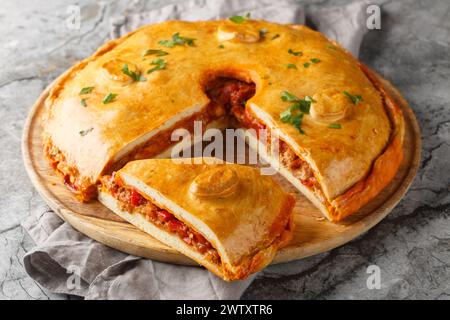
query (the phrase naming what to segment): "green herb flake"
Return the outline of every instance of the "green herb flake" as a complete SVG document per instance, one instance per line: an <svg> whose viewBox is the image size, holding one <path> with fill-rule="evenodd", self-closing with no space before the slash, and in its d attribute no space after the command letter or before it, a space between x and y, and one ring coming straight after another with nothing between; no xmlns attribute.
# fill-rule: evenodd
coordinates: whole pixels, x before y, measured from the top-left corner
<svg viewBox="0 0 450 320"><path fill-rule="evenodd" d="M343 91L343 95L344 93L353 103L354 104L356 105L363 100L362 96L360 95L353 95L351 94L347 91Z"/></svg>
<svg viewBox="0 0 450 320"><path fill-rule="evenodd" d="M148 74L152 73L156 71L165 69L167 64L166 61L160 58L158 59L156 59L151 62L151 66L152 65L156 66L152 68L147 71L147 75Z"/></svg>
<svg viewBox="0 0 450 320"><path fill-rule="evenodd" d="M250 19L251 14L249 13L248 13L244 16L236 15L229 18L229 20L233 22L238 24L242 24L243 23L249 19Z"/></svg>
<svg viewBox="0 0 450 320"><path fill-rule="evenodd" d="M340 129L342 128L341 124L337 123L333 123L331 124L327 127L334 129Z"/></svg>
<svg viewBox="0 0 450 320"><path fill-rule="evenodd" d="M84 130L79 131L80 136L84 137L85 136L92 131L93 131L94 128L92 126L91 128Z"/></svg>
<svg viewBox="0 0 450 320"><path fill-rule="evenodd" d="M192 38L182 37L178 32L174 34L173 34L171 40L162 40L158 42L159 44L169 48L172 48L177 45L182 46L186 45L193 46L194 46L194 41L197 39Z"/></svg>
<svg viewBox="0 0 450 320"><path fill-rule="evenodd" d="M87 107L87 103L86 100L88 99L84 98L80 100L80 103L83 107Z"/></svg>
<svg viewBox="0 0 450 320"><path fill-rule="evenodd" d="M156 49L151 49L144 51L145 52L141 55L144 57L150 55L154 55L158 57L165 56L165 55L169 55L169 53L165 51Z"/></svg>
<svg viewBox="0 0 450 320"><path fill-rule="evenodd" d="M286 91L282 91L281 95L281 99L286 102L295 102L289 108L280 113L280 120L284 123L288 123L294 125L301 134L306 134L301 128L302 120L305 114L309 114L311 105L311 103L317 102L309 96L305 96L302 100L291 93Z"/></svg>
<svg viewBox="0 0 450 320"><path fill-rule="evenodd" d="M223 49L226 47L222 44L218 46L219 49Z"/></svg>
<svg viewBox="0 0 450 320"><path fill-rule="evenodd" d="M122 72L126 75L133 79L133 81L142 82L148 80L140 74L133 71L129 70L129 68L127 64L124 64L123 69L122 67Z"/></svg>
<svg viewBox="0 0 450 320"><path fill-rule="evenodd" d="M315 64L321 62L321 60L317 58L312 58L310 61Z"/></svg>
<svg viewBox="0 0 450 320"><path fill-rule="evenodd" d="M297 69L297 66L294 64L290 63L286 65L288 69Z"/></svg>
<svg viewBox="0 0 450 320"><path fill-rule="evenodd" d="M303 64L304 68L309 68L310 64L309 62L306 62Z"/></svg>
<svg viewBox="0 0 450 320"><path fill-rule="evenodd" d="M92 92L94 88L93 86L89 87L85 87L80 90L79 94L81 95L88 94Z"/></svg>
<svg viewBox="0 0 450 320"><path fill-rule="evenodd" d="M288 53L293 55L296 56L301 56L304 54L300 51L296 51L298 52L292 50L291 48L290 50L289 48Z"/></svg>
<svg viewBox="0 0 450 320"><path fill-rule="evenodd" d="M329 44L328 44L325 46L329 49L333 50L337 50L337 47L333 45Z"/></svg>
<svg viewBox="0 0 450 320"><path fill-rule="evenodd" d="M276 34L270 39L273 40L274 40L280 37L280 34Z"/></svg>
<svg viewBox="0 0 450 320"><path fill-rule="evenodd" d="M260 38L264 38L268 32L268 30L264 28L262 29L260 29L259 32Z"/></svg>
<svg viewBox="0 0 450 320"><path fill-rule="evenodd" d="M111 93L109 93L109 94L105 96L103 100L102 99L103 104L108 104L114 101L114 100L117 96L117 94Z"/></svg>
<svg viewBox="0 0 450 320"><path fill-rule="evenodd" d="M291 102L301 100L298 98L294 95L286 91L282 91L281 96L282 101L287 101Z"/></svg>

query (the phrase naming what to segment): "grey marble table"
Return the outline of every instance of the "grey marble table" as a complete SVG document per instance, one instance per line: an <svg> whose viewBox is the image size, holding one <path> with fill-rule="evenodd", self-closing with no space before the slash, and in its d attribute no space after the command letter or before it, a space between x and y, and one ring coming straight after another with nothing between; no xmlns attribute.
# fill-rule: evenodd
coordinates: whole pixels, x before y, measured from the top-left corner
<svg viewBox="0 0 450 320"><path fill-rule="evenodd" d="M423 133L423 158L419 173L407 195L389 216L372 230L350 243L331 252L289 264L270 267L257 278L244 294L243 298L330 299L343 298L450 299L450 35L450 4L449 0L431 1L414 1L400 0L384 4L381 29L372 31L366 37L362 46L361 59L394 83L403 93L417 115ZM0 33L2 37L0 51L0 299L67 299L71 297L52 294L43 289L27 276L22 266L22 256L34 245L19 224L34 206L40 205L42 201L28 180L22 164L20 146L22 128L28 111L35 100L50 81L75 62L89 55L109 37L109 18L125 11L139 11L162 5L168 1L90 1L2 0L0 4ZM74 4L81 6L81 27L78 31L67 28L68 6ZM367 269L372 264L381 269L381 288L369 290L366 283L368 275ZM308 1L314 5L330 5L329 1Z"/></svg>

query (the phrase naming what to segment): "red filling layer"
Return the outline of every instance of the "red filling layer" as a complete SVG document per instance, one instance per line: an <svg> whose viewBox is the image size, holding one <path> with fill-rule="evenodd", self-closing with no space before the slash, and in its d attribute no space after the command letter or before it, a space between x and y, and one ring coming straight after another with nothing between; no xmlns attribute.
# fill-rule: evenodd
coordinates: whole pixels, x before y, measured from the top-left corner
<svg viewBox="0 0 450 320"><path fill-rule="evenodd" d="M132 187L126 186L116 182L113 176L106 176L102 178L103 188L115 198L119 201L120 207L123 210L132 213L138 213L144 215L147 220L165 231L176 235L186 243L205 256L209 260L215 263L219 263L220 258L216 250L212 246L210 242L199 233L178 219L168 211L157 206L143 196Z"/></svg>

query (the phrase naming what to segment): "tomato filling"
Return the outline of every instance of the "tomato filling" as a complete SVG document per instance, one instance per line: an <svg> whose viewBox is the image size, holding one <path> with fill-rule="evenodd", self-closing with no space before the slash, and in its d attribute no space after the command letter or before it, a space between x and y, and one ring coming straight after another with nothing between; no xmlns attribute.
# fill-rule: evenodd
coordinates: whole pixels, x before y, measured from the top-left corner
<svg viewBox="0 0 450 320"><path fill-rule="evenodd" d="M212 104L224 106L235 118L241 125L249 129L254 129L257 134L257 138L261 139L259 134L261 129L266 129L267 138L266 145L270 146L271 141L270 132L265 125L253 116L245 106L246 101L252 97L255 93L255 84L249 83L235 79L221 77L210 82L206 87L206 92ZM279 153L281 165L289 169L292 174L304 185L315 193L318 199L323 203L327 202L324 196L320 185L308 163L295 154L285 141L279 140L279 145L280 151Z"/></svg>
<svg viewBox="0 0 450 320"><path fill-rule="evenodd" d="M89 199L93 197L97 194L97 187L87 178L80 175L77 169L72 166L69 166L62 152L57 148L53 145L50 139L46 139L44 145L44 153L49 162L51 167L61 176L62 176L64 184L82 201Z"/></svg>
<svg viewBox="0 0 450 320"><path fill-rule="evenodd" d="M172 214L166 210L157 206L141 195L138 191L131 187L124 185L116 180L113 176L104 176L102 179L102 187L119 202L120 209L134 214L138 213L144 216L146 220L163 230L177 236L183 241L197 251L202 254L205 258L214 263L220 263L220 258L217 251L206 238L183 222L179 220Z"/></svg>

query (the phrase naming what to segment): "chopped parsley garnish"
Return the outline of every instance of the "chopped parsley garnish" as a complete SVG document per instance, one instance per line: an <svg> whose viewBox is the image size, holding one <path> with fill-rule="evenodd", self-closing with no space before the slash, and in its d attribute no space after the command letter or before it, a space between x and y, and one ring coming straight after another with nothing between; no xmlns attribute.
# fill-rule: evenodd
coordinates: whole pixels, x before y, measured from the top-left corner
<svg viewBox="0 0 450 320"><path fill-rule="evenodd" d="M329 44L328 44L325 46L329 49L333 50L337 50L337 47L333 45Z"/></svg>
<svg viewBox="0 0 450 320"><path fill-rule="evenodd" d="M160 58L158 59L156 59L151 62L151 65L155 65L156 66L152 68L147 71L147 74L149 74L155 71L166 69L165 68L167 64L166 61Z"/></svg>
<svg viewBox="0 0 450 320"><path fill-rule="evenodd" d="M283 91L281 94L281 99L286 102L287 101L291 102L299 100L299 98L298 98L294 95L286 91Z"/></svg>
<svg viewBox="0 0 450 320"><path fill-rule="evenodd" d="M80 104L84 107L88 107L87 106L86 100L88 99L84 98L80 100Z"/></svg>
<svg viewBox="0 0 450 320"><path fill-rule="evenodd" d="M304 68L308 68L310 65L310 63L308 62L306 62L303 64Z"/></svg>
<svg viewBox="0 0 450 320"><path fill-rule="evenodd" d="M340 129L342 128L341 124L337 123L333 123L331 124L327 127L334 129Z"/></svg>
<svg viewBox="0 0 450 320"><path fill-rule="evenodd" d="M302 121L305 114L309 114L311 103L316 102L312 97L306 96L302 99L301 99L290 93L284 90L281 94L281 99L286 102L295 102L291 106L280 114L280 120L285 123L289 123L295 126L302 135L304 132L301 128Z"/></svg>
<svg viewBox="0 0 450 320"><path fill-rule="evenodd" d="M181 35L177 32L178 33L173 34L171 40L162 40L158 42L160 44L166 47L171 48L172 48L177 45L183 46L184 45L194 46L194 42L196 39L179 36Z"/></svg>
<svg viewBox="0 0 450 320"><path fill-rule="evenodd" d="M92 86L90 87L85 87L81 89L79 93L80 95L87 94L91 93L93 91L94 87Z"/></svg>
<svg viewBox="0 0 450 320"><path fill-rule="evenodd" d="M321 62L321 60L317 58L312 58L310 61L315 64Z"/></svg>
<svg viewBox="0 0 450 320"><path fill-rule="evenodd" d="M111 93L109 93L109 94L105 96L102 102L104 103L102 104L107 104L113 102L114 100L117 96L117 94Z"/></svg>
<svg viewBox="0 0 450 320"><path fill-rule="evenodd" d="M289 49L288 52L288 53L293 55L296 56L302 56L303 53L300 51L296 51L298 52L291 50L293 49Z"/></svg>
<svg viewBox="0 0 450 320"><path fill-rule="evenodd" d="M260 29L259 32L260 38L264 38L265 36L268 32L268 30L264 28L262 29Z"/></svg>
<svg viewBox="0 0 450 320"><path fill-rule="evenodd" d="M79 131L80 136L84 137L85 136L92 131L93 131L94 128L92 126L91 128L84 130Z"/></svg>
<svg viewBox="0 0 450 320"><path fill-rule="evenodd" d="M122 72L126 75L133 79L133 81L135 81L142 82L147 80L147 79L143 77L140 73L137 73L133 71L129 70L129 68L127 64L124 64L123 69L122 67Z"/></svg>
<svg viewBox="0 0 450 320"><path fill-rule="evenodd" d="M223 49L226 47L222 44L218 46L219 49Z"/></svg>
<svg viewBox="0 0 450 320"><path fill-rule="evenodd" d="M274 40L280 37L280 35L279 34L275 34L271 39L272 40Z"/></svg>
<svg viewBox="0 0 450 320"><path fill-rule="evenodd" d="M168 55L169 53L165 51L156 49L148 49L150 50L146 50L142 55L143 56L154 55L158 57Z"/></svg>
<svg viewBox="0 0 450 320"><path fill-rule="evenodd" d="M287 63L287 68L290 69L297 69L297 66L295 64L289 63L288 65Z"/></svg>
<svg viewBox="0 0 450 320"><path fill-rule="evenodd" d="M244 23L245 21L249 19L251 14L249 13L248 13L244 16L240 16L238 15L230 17L229 20L235 23L240 24Z"/></svg>
<svg viewBox="0 0 450 320"><path fill-rule="evenodd" d="M343 95L344 93L353 103L353 104L357 105L359 102L363 100L361 95L353 95L346 91L343 91Z"/></svg>

